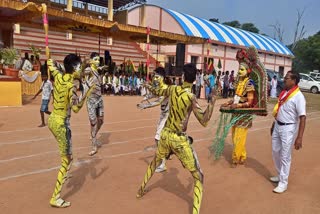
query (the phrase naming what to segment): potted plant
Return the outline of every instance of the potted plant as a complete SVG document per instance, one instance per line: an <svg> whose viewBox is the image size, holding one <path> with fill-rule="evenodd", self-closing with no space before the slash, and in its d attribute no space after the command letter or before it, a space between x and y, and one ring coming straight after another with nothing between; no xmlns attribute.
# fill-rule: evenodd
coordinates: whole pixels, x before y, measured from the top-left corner
<svg viewBox="0 0 320 214"><path fill-rule="evenodd" d="M5 74L6 75L16 77L18 77L18 74L19 70L15 69L14 68L15 61L19 59L19 55L17 49L13 48L4 48L2 51L2 58L4 62L5 66L6 64L7 66L8 67L3 69Z"/></svg>
<svg viewBox="0 0 320 214"><path fill-rule="evenodd" d="M35 60L33 63L33 70L37 70L36 71L40 70L40 68L41 64L39 58L40 60L41 48L37 48L32 44L31 43L29 48L32 53L33 56L34 54Z"/></svg>

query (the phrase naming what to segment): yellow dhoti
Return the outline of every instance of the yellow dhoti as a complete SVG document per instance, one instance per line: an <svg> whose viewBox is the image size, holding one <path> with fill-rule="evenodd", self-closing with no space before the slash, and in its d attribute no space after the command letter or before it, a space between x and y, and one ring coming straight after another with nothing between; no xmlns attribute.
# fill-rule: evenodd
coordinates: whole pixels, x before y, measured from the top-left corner
<svg viewBox="0 0 320 214"><path fill-rule="evenodd" d="M234 126L232 129L232 134L233 148L232 159L233 163L237 164L240 163L244 163L244 162L246 159L246 149L245 147L248 130L248 128L246 128Z"/></svg>

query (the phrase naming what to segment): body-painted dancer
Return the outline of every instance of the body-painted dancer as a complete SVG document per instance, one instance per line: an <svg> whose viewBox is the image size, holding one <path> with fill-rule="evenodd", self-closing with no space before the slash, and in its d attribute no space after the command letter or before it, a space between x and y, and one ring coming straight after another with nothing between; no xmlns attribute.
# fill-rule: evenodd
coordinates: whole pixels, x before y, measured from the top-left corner
<svg viewBox="0 0 320 214"><path fill-rule="evenodd" d="M146 185L154 173L156 168L161 164L162 160L172 153L176 155L186 169L190 171L194 179L194 191L193 214L199 214L202 199L203 185L203 176L197 156L191 145L192 141L190 136L189 138L186 133L189 117L192 111L202 126L206 126L212 115L215 100L215 96L208 105L205 111L202 110L198 103L195 95L191 91L192 85L196 77L196 67L192 64L187 64L183 66L184 76L184 82L182 86L170 86L164 89L159 88L159 89L146 85L153 93L159 96L165 96L169 98L169 115L166 121L165 126L161 133L160 141L154 158L148 167L142 184L137 193L137 198L141 198L145 193L145 189Z"/></svg>
<svg viewBox="0 0 320 214"><path fill-rule="evenodd" d="M138 107L142 109L150 108L161 105L160 106L161 111L160 114L160 118L157 125L157 129L155 137L155 142L157 147L158 145L160 140L160 136L161 132L163 129L169 114L169 101L168 97L163 96L159 96L155 101L146 103L142 103L138 104ZM164 89L168 87L165 83L164 85L165 72L164 68L160 67L158 67L155 71L155 76L154 76L152 81L154 86ZM166 164L165 166L166 159L163 159L161 165L159 165L155 171L157 172L161 172L166 170Z"/></svg>
<svg viewBox="0 0 320 214"><path fill-rule="evenodd" d="M58 142L61 159L61 166L58 175L55 188L49 204L54 207L67 207L71 205L71 203L64 200L60 197L61 190L71 166L72 160L73 159L72 154L71 135L70 124L71 110L76 113L80 110L83 105L86 96L89 90L91 83L86 83L82 95L78 97L75 86L73 83L74 72L80 72L81 60L78 56L71 54L65 57L64 61L65 73L59 72L50 58L47 63L49 70L54 80L54 103L53 105L54 109L48 120L48 127Z"/></svg>
<svg viewBox="0 0 320 214"><path fill-rule="evenodd" d="M96 154L98 150L98 147L102 145L101 144L97 139L97 134L101 127L104 121L104 107L101 90L102 86L102 79L98 72L98 67L100 63L100 58L98 54L98 53L93 52L90 56L90 67L86 68L85 71L86 76L85 77L86 80L90 80L94 84L92 88L91 92L87 99L87 103L86 101L87 107L88 115L91 127L91 137L92 149L89 153L90 157Z"/></svg>

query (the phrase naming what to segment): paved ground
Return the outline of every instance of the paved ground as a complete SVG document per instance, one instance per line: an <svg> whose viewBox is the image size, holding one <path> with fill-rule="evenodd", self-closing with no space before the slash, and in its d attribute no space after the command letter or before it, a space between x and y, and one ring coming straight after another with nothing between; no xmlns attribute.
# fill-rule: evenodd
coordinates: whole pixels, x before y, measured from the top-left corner
<svg viewBox="0 0 320 214"><path fill-rule="evenodd" d="M134 105L142 99L138 97L105 97L105 123L102 129L100 139L104 145L94 158L87 155L90 149L89 134L89 125L85 108L78 114L73 114L71 124L73 135L74 164L71 170L73 178L66 182L62 196L72 202L72 207L60 210L50 207L48 203L53 190L59 165L58 147L47 127L39 129L40 119L39 110L40 98L19 108L0 108L0 209L3 214L30 213L34 214L55 213L80 214L85 213L142 214L146 213L161 214L165 213L182 214L190 213L192 202L192 191L193 181L191 175L184 169L176 158L168 162L168 172L154 175L148 187L150 191L141 201L135 198L136 192L143 178L147 165L151 161L154 152L143 150L152 144L159 113L159 109L138 110ZM190 120L188 132L195 140L194 147L198 154L205 177L203 201L201 209L202 214L220 213L277 214L320 213L320 166L317 161L320 151L318 126L320 126L320 111L314 110L308 114L307 123L304 139L304 146L302 150L293 152L293 161L288 190L285 194L279 195L272 193L274 186L267 178L274 173L271 151L269 129L272 122L272 116L256 118L248 136L247 145L248 158L247 165L235 169L230 168L231 146L229 136L223 157L214 163L209 157L208 147L212 142L219 113L218 106L222 101L217 103L211 123L207 128L202 128L192 115Z"/></svg>

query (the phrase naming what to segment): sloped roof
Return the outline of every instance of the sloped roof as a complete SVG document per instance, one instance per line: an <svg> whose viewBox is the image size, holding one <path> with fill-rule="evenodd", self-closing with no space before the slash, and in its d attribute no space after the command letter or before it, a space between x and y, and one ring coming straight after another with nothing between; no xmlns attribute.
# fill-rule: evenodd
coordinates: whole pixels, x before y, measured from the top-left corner
<svg viewBox="0 0 320 214"><path fill-rule="evenodd" d="M161 8L173 17L179 24L188 36L192 36L214 40L215 41L248 47L251 46L255 46L259 50L267 51L285 55L293 56L293 54L286 46L275 40L269 37L225 25L219 23L211 22L207 20L178 12L173 10Z"/></svg>

